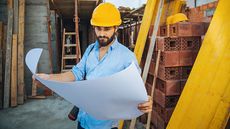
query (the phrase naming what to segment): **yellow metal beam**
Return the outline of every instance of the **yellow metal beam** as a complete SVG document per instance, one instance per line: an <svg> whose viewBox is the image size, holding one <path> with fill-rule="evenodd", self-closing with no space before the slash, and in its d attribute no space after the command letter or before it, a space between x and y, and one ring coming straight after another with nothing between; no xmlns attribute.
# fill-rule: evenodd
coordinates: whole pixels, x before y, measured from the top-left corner
<svg viewBox="0 0 230 129"><path fill-rule="evenodd" d="M229 118L230 110L230 35L230 24L228 14L230 11L230 0L219 0L219 3L213 18L198 55L193 68L183 91L173 114L166 129L224 129Z"/></svg>
<svg viewBox="0 0 230 129"><path fill-rule="evenodd" d="M134 52L137 58L139 64L141 61L141 60L143 53L145 45L145 44L150 26L150 25L154 25L157 12L157 8L159 4L159 0L148 0L145 8L144 15L142 21L142 22L139 33L138 34L137 41L135 47ZM166 23L166 18L171 15L173 15L180 12L181 11L181 7L185 4L185 0L176 0L168 2L167 1L164 3L164 7L163 7L160 25L162 25Z"/></svg>
<svg viewBox="0 0 230 129"><path fill-rule="evenodd" d="M144 48L150 26L153 15L153 13L155 9L156 1L158 0L148 0L145 8L144 14L138 35L134 51L135 54L139 64L140 64L143 53Z"/></svg>

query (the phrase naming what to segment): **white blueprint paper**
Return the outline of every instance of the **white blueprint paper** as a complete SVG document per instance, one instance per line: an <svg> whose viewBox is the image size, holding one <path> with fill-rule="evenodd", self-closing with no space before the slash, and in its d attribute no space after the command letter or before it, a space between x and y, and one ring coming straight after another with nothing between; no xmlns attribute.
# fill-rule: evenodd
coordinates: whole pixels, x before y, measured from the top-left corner
<svg viewBox="0 0 230 129"><path fill-rule="evenodd" d="M144 114L137 109L137 105L142 102L147 101L147 94L141 76L140 76L136 67L133 62L129 67L124 70L110 76L106 77L99 78L94 80L90 80L70 82L60 82L56 81L44 80L35 75L36 79L68 101L85 111L91 115L98 119L104 120L113 119L111 120L126 119L131 119L139 116ZM35 73L40 56L43 50L39 48L36 48L29 51L26 56L26 63L31 72L35 74Z"/></svg>

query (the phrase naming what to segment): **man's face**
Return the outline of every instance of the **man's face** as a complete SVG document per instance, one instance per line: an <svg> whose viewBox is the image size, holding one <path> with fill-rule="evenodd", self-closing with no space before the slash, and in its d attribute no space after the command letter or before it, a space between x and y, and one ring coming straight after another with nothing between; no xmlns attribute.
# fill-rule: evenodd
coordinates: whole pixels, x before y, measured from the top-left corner
<svg viewBox="0 0 230 129"><path fill-rule="evenodd" d="M115 37L115 33L117 29L115 28L117 27L102 27L96 26L95 29L96 36L99 43L100 47L104 47L108 45L113 41Z"/></svg>

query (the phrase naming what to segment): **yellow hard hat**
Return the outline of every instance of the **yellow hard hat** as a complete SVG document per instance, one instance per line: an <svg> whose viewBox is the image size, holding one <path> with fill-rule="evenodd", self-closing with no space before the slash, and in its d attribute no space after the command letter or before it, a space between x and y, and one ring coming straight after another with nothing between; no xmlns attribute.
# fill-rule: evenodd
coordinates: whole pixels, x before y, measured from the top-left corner
<svg viewBox="0 0 230 129"><path fill-rule="evenodd" d="M119 10L115 7L116 6L108 2L107 2L99 4L95 9L94 9L91 20L91 25L96 26L110 27L113 26L119 26L121 23L122 22Z"/></svg>
<svg viewBox="0 0 230 129"><path fill-rule="evenodd" d="M188 20L187 16L185 14L181 13L178 13L172 16L170 16L167 18L167 22L168 26L170 24L175 24L175 23Z"/></svg>
<svg viewBox="0 0 230 129"><path fill-rule="evenodd" d="M166 23L167 25L171 24L173 19L173 15L172 15L168 17L167 18Z"/></svg>

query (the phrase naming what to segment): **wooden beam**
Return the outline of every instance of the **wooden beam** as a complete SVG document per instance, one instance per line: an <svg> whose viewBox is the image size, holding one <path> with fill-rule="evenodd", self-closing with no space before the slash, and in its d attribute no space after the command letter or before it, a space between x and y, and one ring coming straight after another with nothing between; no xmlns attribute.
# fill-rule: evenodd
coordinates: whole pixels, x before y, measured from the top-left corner
<svg viewBox="0 0 230 129"><path fill-rule="evenodd" d="M3 54L3 58L5 58L4 54L5 54L6 49L6 45L7 33L7 25L4 24L3 27L4 25L3 30L3 40L2 44ZM5 60L4 59L4 61L5 61Z"/></svg>
<svg viewBox="0 0 230 129"><path fill-rule="evenodd" d="M49 58L50 72L51 73L53 73L53 67L52 62L53 64L52 59L52 53L51 38L51 26L50 15L50 11L49 0L47 0L47 22L48 36L48 44ZM52 95L53 93L50 89L45 87L44 92L44 94L49 93L46 95Z"/></svg>
<svg viewBox="0 0 230 129"><path fill-rule="evenodd" d="M2 50L3 36L3 32L4 34L3 29L4 27L3 22L0 22L0 109L4 108L3 107L3 76L2 78L3 72L2 66L3 62L3 58L2 53L3 55Z"/></svg>
<svg viewBox="0 0 230 129"><path fill-rule="evenodd" d="M14 18L13 16L14 20L13 25L14 23L13 29L13 33L16 34L18 33L18 10L19 12L18 5L19 1L18 0L14 0L13 4L15 5L13 6L14 12L13 10L14 14L13 13Z"/></svg>
<svg viewBox="0 0 230 129"><path fill-rule="evenodd" d="M46 99L46 96L28 96L28 99Z"/></svg>
<svg viewBox="0 0 230 129"><path fill-rule="evenodd" d="M79 61L79 57L81 57L80 48L79 36L78 21L78 2L79 1L75 0L75 27L76 37L75 35L76 39L76 63L80 62Z"/></svg>
<svg viewBox="0 0 230 129"><path fill-rule="evenodd" d="M4 89L4 108L8 108L9 106L10 84L10 79L11 75L10 77L11 65L11 53L12 41L12 37L13 21L13 9L9 9L8 12L8 18L7 33L6 50L6 55L5 68L5 72Z"/></svg>
<svg viewBox="0 0 230 129"><path fill-rule="evenodd" d="M4 27L3 22L0 21L0 50L2 50L3 38L3 31Z"/></svg>
<svg viewBox="0 0 230 129"><path fill-rule="evenodd" d="M2 49L3 50L2 53L3 53L3 62L2 65L3 65L3 74L2 75L3 75L3 82L4 82L5 69L4 69L5 68L5 58L7 57L5 55L6 55L6 42L7 42L7 25L4 25L4 28L3 28L3 44L2 44ZM4 84L4 83L3 83Z"/></svg>
<svg viewBox="0 0 230 129"><path fill-rule="evenodd" d="M18 39L18 104L23 104L24 102L24 93L25 95L24 90L25 85L24 78L24 34L25 18L25 0L20 0L19 3L19 22Z"/></svg>
<svg viewBox="0 0 230 129"><path fill-rule="evenodd" d="M0 54L0 64L1 62L0 67L0 75L1 73L0 78L0 109L4 108L3 107L3 76L2 78L3 72L2 66L3 60L2 62L3 57L2 59L3 55L2 57L2 51Z"/></svg>
<svg viewBox="0 0 230 129"><path fill-rule="evenodd" d="M55 19L56 23L55 21L56 33L56 41L57 51L57 55L58 69L59 70L61 71L60 66L61 68L60 64L61 66L60 61L61 63L60 59L61 61L60 52L61 54L60 50L61 46L60 38L59 33L60 35L60 26L58 18L58 12L55 16Z"/></svg>
<svg viewBox="0 0 230 129"><path fill-rule="evenodd" d="M13 0L7 0L7 3L8 9L13 9Z"/></svg>
<svg viewBox="0 0 230 129"><path fill-rule="evenodd" d="M11 75L11 107L13 107L17 106L17 34L13 34L13 38L12 49L12 60Z"/></svg>
<svg viewBox="0 0 230 129"><path fill-rule="evenodd" d="M32 83L32 95L30 96L37 96L37 83L36 85L35 80L33 80Z"/></svg>
<svg viewBox="0 0 230 129"><path fill-rule="evenodd" d="M53 66L52 63L52 53L51 38L51 24L50 15L50 11L49 0L47 0L47 16L48 14L47 18L47 22L48 36L48 43L49 57L50 71L50 73L53 73L52 66Z"/></svg>

